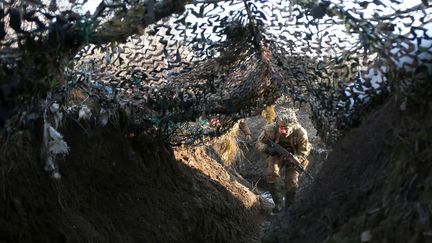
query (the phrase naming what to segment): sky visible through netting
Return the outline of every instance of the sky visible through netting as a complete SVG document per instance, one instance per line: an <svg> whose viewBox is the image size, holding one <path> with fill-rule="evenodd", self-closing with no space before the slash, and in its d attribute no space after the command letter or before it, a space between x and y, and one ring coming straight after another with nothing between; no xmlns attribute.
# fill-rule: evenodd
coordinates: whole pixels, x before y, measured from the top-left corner
<svg viewBox="0 0 432 243"><path fill-rule="evenodd" d="M73 112L98 120L118 121L118 110L124 111L131 122L139 126L155 126L176 144L192 143L203 136L217 135L227 131L237 119L258 114L266 107L282 96L287 96L296 101L308 103L311 107L315 124L325 137L325 131L340 131L353 125L371 104L392 92L391 77L402 77L394 72L415 73L422 68L430 69L430 9L426 1L399 1L393 0L311 1L253 0L206 1L189 5L173 14L166 14L168 8L182 4L178 1L74 1L65 2L51 1L28 4L28 1L4 2L2 25L9 24L2 42L3 52L13 51L19 44L32 39L45 45L46 52L26 52L25 60L34 58L35 71L39 67L36 56L62 56L64 60L53 59L59 70L66 70L57 76L26 77L32 75L18 74L20 80L38 80L37 89L47 91L46 83L54 82L48 86L50 92L63 98L53 98L46 104L57 104L61 112ZM74 89L78 89L99 100L97 108L81 104L68 104L60 102ZM9 55L1 55L6 69L24 65ZM50 48L45 39L60 42L58 48ZM67 55L56 55L72 50L80 45L84 46ZM65 79L65 86L54 85L58 79ZM71 41L68 33L78 36L79 40ZM14 93L3 87L3 92L12 97ZM63 51L62 46L80 44Z"/></svg>
<svg viewBox="0 0 432 243"><path fill-rule="evenodd" d="M193 145L205 142L230 130L239 119L260 114L263 109L285 97L310 106L313 122L321 138L328 144L334 143L345 131L359 123L364 115L392 95L397 96L402 111L406 108L408 100L421 99L429 94L427 89L432 71L432 27L430 2L425 1L371 0L334 1L232 0L223 1L215 0L127 0L97 1L75 0L64 1L7 0L0 2L0 124L7 139L16 132L33 126L43 119L43 143L41 155L46 162L46 169L56 178L60 176L55 162L57 157L69 153L69 147L60 132L65 120L76 121L85 131L95 125L123 131L133 128L155 133L172 145Z"/></svg>
<svg viewBox="0 0 432 243"><path fill-rule="evenodd" d="M285 93L300 101L309 100L318 120L323 120L327 129L336 124L347 123L343 120L357 105L361 106L369 100L371 95L384 93L388 88L386 74L389 68L384 65L371 70L370 63L377 60L379 56L378 52L390 47L384 42L407 34L413 26L423 26L425 10L420 1L400 4L389 1L335 1L319 7L315 11L330 9L328 16L316 16L305 7L291 4L286 1L228 1L211 4L189 5L183 14L150 27L143 35L130 37L126 43L117 46L115 50L100 49L96 67L101 67L102 76L96 76L94 80L108 80L103 84L115 88L124 99L124 103L130 103L132 96L137 107L152 106L142 113L149 115L146 119L158 123L164 119L175 122L205 117L209 114L217 117L224 112L232 113L232 117L240 117L257 114L265 105L275 101L271 99L260 99L261 94L253 91L263 91L271 86L277 86L280 92L268 91L277 96ZM221 69L219 74L202 70L203 63L213 62L217 59L229 59L224 54L233 38L245 48L243 59L225 66L215 63L210 68ZM265 77L255 72L256 68L248 69L244 66L253 66L262 60L254 54L266 52L271 56L268 63L272 77ZM110 63L116 54L129 62L118 70L118 65ZM134 77L138 72L140 77L145 76L148 82L143 84ZM354 87L355 81L366 83L359 87ZM360 68L367 69L364 75L359 75ZM392 23L383 22L391 16ZM270 84L266 85L263 79L270 79ZM244 103L245 109L235 108ZM340 118L334 113L345 113ZM134 63L140 57L146 60ZM324 121L328 119L341 119L338 121ZM201 71L197 78L195 69ZM253 29L245 27L252 23ZM249 35L250 39L241 44ZM349 88L341 92L345 85ZM92 74L99 72L91 69ZM243 67L243 71L234 66ZM210 79L216 79L211 85ZM191 77L196 78L191 83ZM124 51L125 55L119 53Z"/></svg>

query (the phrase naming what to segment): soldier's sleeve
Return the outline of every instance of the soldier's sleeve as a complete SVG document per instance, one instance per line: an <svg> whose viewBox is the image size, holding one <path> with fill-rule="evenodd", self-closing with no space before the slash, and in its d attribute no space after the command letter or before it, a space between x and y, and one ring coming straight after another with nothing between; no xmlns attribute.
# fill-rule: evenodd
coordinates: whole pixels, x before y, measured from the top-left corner
<svg viewBox="0 0 432 243"><path fill-rule="evenodd" d="M273 141L274 139L274 133L275 125L276 124L272 123L265 126L264 126L263 130L258 138L256 143L256 147L257 151L265 153L265 152L268 147L268 141L269 139Z"/></svg>
<svg viewBox="0 0 432 243"><path fill-rule="evenodd" d="M311 147L310 142L309 144L307 132L304 128L302 128L299 130L299 134L297 140L297 151L298 155L304 158L305 158L309 155Z"/></svg>
<svg viewBox="0 0 432 243"><path fill-rule="evenodd" d="M241 120L239 123L239 128L243 133L243 134L247 136L247 135L251 135L252 134L245 120Z"/></svg>
<svg viewBox="0 0 432 243"><path fill-rule="evenodd" d="M264 142L266 138L266 134L264 128L263 130L257 139L255 146L257 151L260 152L264 153L267 146L268 145Z"/></svg>

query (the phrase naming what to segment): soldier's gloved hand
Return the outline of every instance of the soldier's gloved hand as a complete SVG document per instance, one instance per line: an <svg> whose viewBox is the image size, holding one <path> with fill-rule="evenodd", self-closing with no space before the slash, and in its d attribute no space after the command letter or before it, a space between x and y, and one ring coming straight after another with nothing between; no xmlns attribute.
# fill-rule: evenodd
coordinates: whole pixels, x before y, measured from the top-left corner
<svg viewBox="0 0 432 243"><path fill-rule="evenodd" d="M270 146L266 146L265 153L271 156L275 156L279 154L278 153L276 149Z"/></svg>
<svg viewBox="0 0 432 243"><path fill-rule="evenodd" d="M301 161L299 161L297 156L295 155L294 154L291 158L290 156L288 160L291 162L295 163L299 163Z"/></svg>

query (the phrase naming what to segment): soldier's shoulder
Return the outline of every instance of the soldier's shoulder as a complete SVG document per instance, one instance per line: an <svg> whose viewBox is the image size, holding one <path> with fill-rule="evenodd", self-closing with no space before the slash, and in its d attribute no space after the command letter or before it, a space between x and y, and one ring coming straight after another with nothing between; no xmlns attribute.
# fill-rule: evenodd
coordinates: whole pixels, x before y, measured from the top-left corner
<svg viewBox="0 0 432 243"><path fill-rule="evenodd" d="M274 123L272 123L265 125L263 130L266 132L271 132L276 130L276 123L272 122Z"/></svg>
<svg viewBox="0 0 432 243"><path fill-rule="evenodd" d="M296 127L296 129L295 129L298 134L302 136L307 136L307 132L305 128L303 128L299 123Z"/></svg>
<svg viewBox="0 0 432 243"><path fill-rule="evenodd" d="M262 130L261 135L262 136L264 136L268 138L273 139L277 128L275 124L274 123L270 123L270 124L265 125Z"/></svg>

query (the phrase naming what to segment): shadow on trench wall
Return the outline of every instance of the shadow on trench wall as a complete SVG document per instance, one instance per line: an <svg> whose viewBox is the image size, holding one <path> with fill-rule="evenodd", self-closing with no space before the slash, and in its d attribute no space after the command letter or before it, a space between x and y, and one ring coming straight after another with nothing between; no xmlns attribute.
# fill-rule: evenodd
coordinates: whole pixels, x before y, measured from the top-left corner
<svg viewBox="0 0 432 243"><path fill-rule="evenodd" d="M58 180L51 178L43 169L44 162L40 160L40 134L22 133L9 143L8 148L1 160L0 215L0 242L7 242L242 242L247 242L253 227L250 220L253 214L253 209L248 209L223 186L197 170L175 160L173 151L156 138L149 135L145 135L128 138L113 128L90 128L85 135L82 126L68 120L62 132L71 149L67 157L58 161L62 178Z"/></svg>

